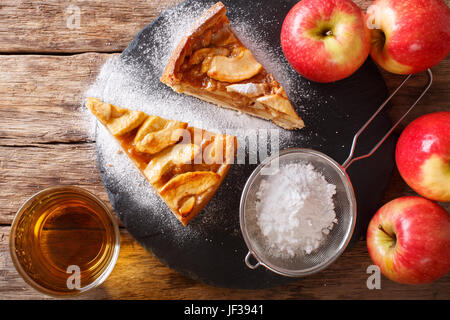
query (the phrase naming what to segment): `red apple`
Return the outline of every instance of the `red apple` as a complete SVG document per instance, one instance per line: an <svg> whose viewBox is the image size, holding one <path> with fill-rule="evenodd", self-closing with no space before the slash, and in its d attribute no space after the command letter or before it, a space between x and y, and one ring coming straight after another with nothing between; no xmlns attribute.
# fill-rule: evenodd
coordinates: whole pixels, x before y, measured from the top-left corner
<svg viewBox="0 0 450 320"><path fill-rule="evenodd" d="M442 202L450 201L450 112L445 111L428 114L416 119L409 124L402 133L397 143L395 156L398 169L405 182L415 191L426 198Z"/></svg>
<svg viewBox="0 0 450 320"><path fill-rule="evenodd" d="M364 14L356 4L349 0L302 0L295 5L286 16L282 26L281 35L281 45L286 58L295 70L307 79L318 82L333 82L347 77L354 73L366 60L370 51L370 32L364 21Z"/></svg>
<svg viewBox="0 0 450 320"><path fill-rule="evenodd" d="M420 197L402 197L391 201L380 208L371 220L367 233L367 245L370 257L384 275L394 281L407 284L419 284L432 282L445 275L450 270L450 215L440 206L434 202Z"/></svg>
<svg viewBox="0 0 450 320"><path fill-rule="evenodd" d="M372 31L372 43L371 56L379 66L392 73L403 74L417 73L425 70L437 64L446 57L450 50L450 9L443 0L377 0L368 8L366 17L368 26Z"/></svg>

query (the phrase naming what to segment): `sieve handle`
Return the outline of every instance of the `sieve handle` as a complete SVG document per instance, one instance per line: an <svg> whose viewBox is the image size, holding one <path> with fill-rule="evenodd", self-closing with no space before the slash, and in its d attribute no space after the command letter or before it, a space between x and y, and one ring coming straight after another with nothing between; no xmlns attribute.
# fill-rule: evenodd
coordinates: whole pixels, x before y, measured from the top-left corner
<svg viewBox="0 0 450 320"><path fill-rule="evenodd" d="M258 268L260 265L260 263L252 253L253 252L249 251L246 256L245 258L245 262L247 266L248 267L253 270L254 269ZM250 257L253 257L257 262L256 264L252 264L250 261Z"/></svg>
<svg viewBox="0 0 450 320"><path fill-rule="evenodd" d="M412 74L408 75L389 97L382 103L378 109L372 116L360 129L354 136L349 156L342 165L345 170L355 161L370 157L384 142L386 140L399 124L417 104L430 87L433 81L433 76L431 70L427 69L426 71L428 75L429 80L427 84L420 95L417 99L403 115L392 127L385 135L373 148L370 152L364 155L354 158L354 154L357 141L360 135L384 108L387 104L396 94L410 78L411 78Z"/></svg>

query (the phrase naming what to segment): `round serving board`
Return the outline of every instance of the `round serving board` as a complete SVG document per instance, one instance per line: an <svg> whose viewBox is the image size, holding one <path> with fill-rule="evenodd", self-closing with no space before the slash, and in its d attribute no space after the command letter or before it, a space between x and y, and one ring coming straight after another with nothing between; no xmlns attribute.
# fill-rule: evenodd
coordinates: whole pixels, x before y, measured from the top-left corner
<svg viewBox="0 0 450 320"><path fill-rule="evenodd" d="M215 286L254 289L274 286L297 280L277 275L261 267L252 271L244 264L244 258L248 251L240 232L239 219L239 205L241 193L245 183L257 164L233 164L225 180L213 198L198 216L186 227L182 226L135 168L110 169L127 161L126 156L112 156L113 149L107 146L105 130L99 126L96 131L98 160L101 176L113 207L124 225L137 241L167 266L186 276ZM291 147L304 147L321 151L341 163L347 158L353 136L384 100L387 94L386 86L377 68L370 59L352 76L339 82L328 84L311 83L294 72L284 60L279 41L279 36L283 19L289 10L298 1L246 0L224 1L232 27L245 36L246 28L240 28L244 20L251 25L252 34L248 36L247 44L259 49L257 42L264 38L264 44L257 57L267 51L274 60L282 62L284 79L277 79L284 85L283 80L289 77L288 94L299 115L304 119L307 128L287 133L281 132L280 149ZM216 111L218 120L211 119L210 113L206 113L207 124L213 121L218 130L227 130L235 115L231 111L201 102L194 98L179 95L158 81L166 61L158 61L159 67L154 66L159 50L168 50L161 45L174 25L173 17L183 17L184 12L195 9L200 14L211 5L211 1L188 0L162 14L139 33L118 59L140 71L132 73L134 80L148 85L130 91L130 102L137 96L148 96L148 104L153 112L162 116L166 115L170 106L159 106L157 102L152 106L152 91L156 89L169 99L176 96L188 107L192 106ZM394 138L390 138L371 158L355 162L347 171L354 187L358 206L357 226L352 242L364 235L368 222L377 209L383 192L389 181L394 161ZM391 124L387 114L383 112L360 138L357 154L368 151L388 130ZM110 74L97 81L103 84L101 98L124 107L129 107L124 97L128 83L123 84L122 100L109 97L122 90L120 86L121 76L112 76L115 65L109 66ZM190 123L191 119L201 120L203 113L195 114L195 110L180 108L177 117ZM267 122L249 117L247 121L257 124L264 123L263 128L268 128ZM270 63L273 72L277 77L277 63ZM228 121L221 121L222 114L226 115Z"/></svg>

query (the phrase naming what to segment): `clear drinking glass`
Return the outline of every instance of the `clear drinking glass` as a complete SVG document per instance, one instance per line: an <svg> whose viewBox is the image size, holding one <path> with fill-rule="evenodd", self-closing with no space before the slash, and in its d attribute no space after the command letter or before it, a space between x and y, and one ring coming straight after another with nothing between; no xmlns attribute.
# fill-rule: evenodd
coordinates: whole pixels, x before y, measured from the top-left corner
<svg viewBox="0 0 450 320"><path fill-rule="evenodd" d="M13 221L10 234L10 253L14 264L18 272L29 285L41 292L51 296L74 296L100 285L110 274L117 260L120 246L120 236L116 217L95 195L81 188L72 186L63 186L45 189L32 196L18 211Z"/></svg>

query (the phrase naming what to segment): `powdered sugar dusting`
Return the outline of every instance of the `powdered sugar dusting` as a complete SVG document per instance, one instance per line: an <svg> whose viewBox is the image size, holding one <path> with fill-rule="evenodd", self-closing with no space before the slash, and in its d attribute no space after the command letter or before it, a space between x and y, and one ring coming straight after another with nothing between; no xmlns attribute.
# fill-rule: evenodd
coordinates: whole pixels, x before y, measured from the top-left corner
<svg viewBox="0 0 450 320"><path fill-rule="evenodd" d="M225 133L238 136L239 148L244 148L247 158L263 160L259 148L253 149L246 146L249 130L270 132L277 131L280 147L287 147L295 139L294 146L301 146L301 142L310 139L300 131L290 131L282 129L268 121L219 107L195 98L176 93L158 80L174 49L189 27L208 6L201 2L188 2L168 10L152 25L151 39L145 34L138 35L139 39L135 44L139 57L127 53L112 57L103 65L95 82L85 94L85 98L91 96L121 107L139 110L165 118L187 122L192 126L218 133ZM118 153L119 147L114 138L100 125L95 133L96 121L92 115L88 122L89 130L95 137L99 154L107 163L103 177L107 186L120 185L120 191L112 197L119 197L121 193L128 195L127 202L132 202L136 207L164 214L160 215L153 215L151 219L161 219L161 223L177 231L180 244L188 238L198 237L215 230L225 230L233 235L239 235L238 210L240 191L251 171L251 167L232 165L227 177L216 195L198 217L185 228L181 225L124 153ZM306 94L295 89L290 80L293 71L267 41L263 32L258 33L252 23L258 23L245 12L237 12L238 19L231 20L231 25L240 39L254 52L255 56L279 81L285 88L289 96ZM232 219L227 215L217 213L230 210L230 198L236 203ZM147 219L144 214L141 218L136 211L134 219ZM263 148L267 147L265 142Z"/></svg>
<svg viewBox="0 0 450 320"><path fill-rule="evenodd" d="M309 254L319 247L337 221L334 209L333 196L336 192L336 186L327 182L323 176L309 163L291 163L281 167L272 175L262 181L256 194L257 200L256 206L257 218L257 223L263 235L269 252L275 257L292 257L303 254Z"/></svg>
<svg viewBox="0 0 450 320"><path fill-rule="evenodd" d="M145 69L141 60L137 61L126 57L113 57L105 63L94 85L86 92L86 96L93 96L116 105L141 110L149 114L156 115L170 119L188 122L190 125L215 132L224 132L239 136L242 129L275 129L280 130L279 138L285 141L291 140L294 134L298 137L299 133L281 129L269 121L215 106L199 99L176 93L159 81L159 77L162 73L174 49L189 27L205 9L205 5L199 2L194 2L189 5L183 5L167 11L160 23L153 27L153 42L139 41L140 50L145 56ZM285 88L288 96L299 95L298 91L293 93L290 81L292 71L289 66L271 47L265 39L264 34L257 34L250 18L247 13L243 12L238 15L240 20L230 22L238 36L251 50L268 71L274 74L277 79Z"/></svg>

